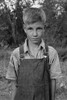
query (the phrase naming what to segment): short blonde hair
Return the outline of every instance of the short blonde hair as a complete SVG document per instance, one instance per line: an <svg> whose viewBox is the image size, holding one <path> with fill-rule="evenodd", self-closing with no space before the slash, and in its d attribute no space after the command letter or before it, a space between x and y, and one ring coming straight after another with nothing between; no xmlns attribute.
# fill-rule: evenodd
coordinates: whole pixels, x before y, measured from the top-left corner
<svg viewBox="0 0 67 100"><path fill-rule="evenodd" d="M45 23L46 21L46 15L44 11L42 10L44 9L38 8L28 8L24 10L23 13L23 20L24 24L28 24L38 22L39 21Z"/></svg>

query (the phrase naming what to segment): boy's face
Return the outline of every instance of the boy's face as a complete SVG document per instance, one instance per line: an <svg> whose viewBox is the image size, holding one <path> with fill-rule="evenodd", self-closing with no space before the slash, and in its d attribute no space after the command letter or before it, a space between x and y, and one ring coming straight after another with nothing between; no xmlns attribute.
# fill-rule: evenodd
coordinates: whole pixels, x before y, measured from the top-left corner
<svg viewBox="0 0 67 100"><path fill-rule="evenodd" d="M44 33L44 24L41 22L36 22L32 24L26 24L24 28L26 34L29 41L34 44L39 44Z"/></svg>

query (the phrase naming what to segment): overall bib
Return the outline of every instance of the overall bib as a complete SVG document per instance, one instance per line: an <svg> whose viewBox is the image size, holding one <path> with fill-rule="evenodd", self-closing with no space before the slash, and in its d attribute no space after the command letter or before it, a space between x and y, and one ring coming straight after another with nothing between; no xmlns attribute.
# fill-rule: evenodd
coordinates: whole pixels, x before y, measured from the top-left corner
<svg viewBox="0 0 67 100"><path fill-rule="evenodd" d="M48 66L49 66L47 62L47 56L46 58L38 59L23 59L23 61L21 57L20 62L20 66L18 72L17 86L17 90L14 100L51 100L50 95L50 78Z"/></svg>

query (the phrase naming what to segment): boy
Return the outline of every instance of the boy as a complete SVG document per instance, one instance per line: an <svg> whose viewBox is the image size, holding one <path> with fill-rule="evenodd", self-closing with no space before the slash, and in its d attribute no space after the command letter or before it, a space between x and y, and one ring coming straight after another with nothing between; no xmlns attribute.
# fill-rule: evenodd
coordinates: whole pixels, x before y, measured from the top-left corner
<svg viewBox="0 0 67 100"><path fill-rule="evenodd" d="M45 31L44 27L46 20L46 16L45 12L41 9L37 8L28 8L23 12L24 30L27 36L27 38L22 46L17 48L13 51L11 56L10 59L9 65L6 76L7 79L10 80L15 84L13 88L15 90L13 91L17 93L13 93L12 99L17 100L55 100L55 96L56 80L58 78L60 78L61 72L60 67L59 60L57 52L53 47L49 46L47 47L42 38L44 37ZM48 60L48 56L49 54L49 58ZM50 67L49 69L49 65L50 63ZM49 59L49 63L48 61Z"/></svg>

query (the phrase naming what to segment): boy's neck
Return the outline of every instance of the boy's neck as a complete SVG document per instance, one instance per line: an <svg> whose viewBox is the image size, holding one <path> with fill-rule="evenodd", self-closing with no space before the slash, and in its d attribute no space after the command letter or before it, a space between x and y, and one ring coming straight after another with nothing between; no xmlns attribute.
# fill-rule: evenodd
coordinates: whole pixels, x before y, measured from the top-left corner
<svg viewBox="0 0 67 100"><path fill-rule="evenodd" d="M36 57L38 52L40 43L39 44L35 44L30 41L28 41L29 53L30 51L31 55L34 55L32 56Z"/></svg>
<svg viewBox="0 0 67 100"><path fill-rule="evenodd" d="M28 41L28 44L29 48L34 48L35 49L36 47L36 50L39 46L41 42L40 42L36 44L35 44L30 41Z"/></svg>

